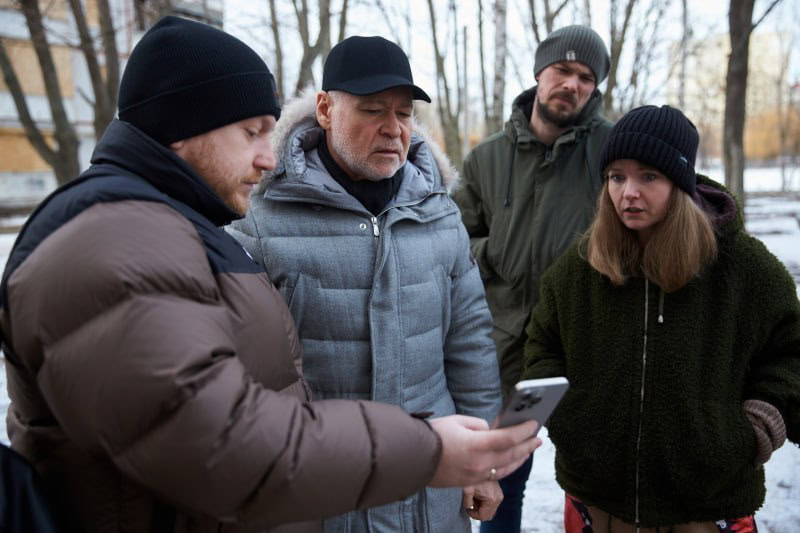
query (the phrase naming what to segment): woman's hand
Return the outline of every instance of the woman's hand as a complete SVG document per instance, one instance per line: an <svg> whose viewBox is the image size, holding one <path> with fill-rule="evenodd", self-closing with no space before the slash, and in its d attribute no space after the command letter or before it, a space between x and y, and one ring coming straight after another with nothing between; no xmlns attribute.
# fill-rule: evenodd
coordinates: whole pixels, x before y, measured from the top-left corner
<svg viewBox="0 0 800 533"><path fill-rule="evenodd" d="M469 516L474 519L482 521L491 520L503 498L503 493L497 481L485 481L464 488L462 502Z"/></svg>

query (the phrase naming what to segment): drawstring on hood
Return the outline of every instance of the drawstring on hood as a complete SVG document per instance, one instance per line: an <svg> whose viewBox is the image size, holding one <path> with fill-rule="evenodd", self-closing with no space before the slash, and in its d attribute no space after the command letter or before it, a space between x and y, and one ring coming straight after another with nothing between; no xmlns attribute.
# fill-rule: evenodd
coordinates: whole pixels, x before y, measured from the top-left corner
<svg viewBox="0 0 800 533"><path fill-rule="evenodd" d="M658 323L663 325L664 321L663 313L664 307L664 295L665 295L664 291L660 289L659 301L658 316Z"/></svg>

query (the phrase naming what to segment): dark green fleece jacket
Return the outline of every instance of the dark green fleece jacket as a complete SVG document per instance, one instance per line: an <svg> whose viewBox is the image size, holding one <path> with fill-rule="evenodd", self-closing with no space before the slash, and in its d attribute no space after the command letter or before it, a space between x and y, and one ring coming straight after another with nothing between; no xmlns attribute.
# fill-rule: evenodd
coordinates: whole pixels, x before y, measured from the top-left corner
<svg viewBox="0 0 800 533"><path fill-rule="evenodd" d="M782 414L790 441L800 442L800 309L794 281L780 261L758 240L747 234L732 197L705 177L699 177L698 192L717 229L719 250L717 260L684 287L666 295L642 277L630 279L624 286L615 287L584 260L576 244L543 275L541 297L528 327L525 378L566 375L572 387L548 422L549 435L556 447L556 479L567 492L626 521L649 527L751 515L764 503L764 468L755 468L756 435L741 406L745 399L759 399L774 405Z"/></svg>
<svg viewBox="0 0 800 533"><path fill-rule="evenodd" d="M493 335L497 348L503 389L506 393L520 378L523 362L524 328L538 299L540 276L588 226L594 214L597 196L602 186L601 174L596 168L602 145L612 125L602 114L602 94L596 90L582 111L575 124L559 136L551 146L545 145L535 137L528 124L536 91L535 87L520 94L513 103L512 113L503 130L489 137L468 154L463 165L462 186L454 195L470 238L473 253L479 266L495 328Z"/></svg>

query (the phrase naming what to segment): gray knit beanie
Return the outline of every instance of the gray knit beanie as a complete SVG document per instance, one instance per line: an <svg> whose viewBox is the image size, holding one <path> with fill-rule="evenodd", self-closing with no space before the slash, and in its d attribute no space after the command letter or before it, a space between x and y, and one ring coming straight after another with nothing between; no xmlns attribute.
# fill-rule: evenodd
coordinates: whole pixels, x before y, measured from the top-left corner
<svg viewBox="0 0 800 533"><path fill-rule="evenodd" d="M534 73L537 77L539 72L553 63L564 61L576 61L586 64L594 73L597 86L606 78L610 68L610 58L605 44L599 35L588 26L572 25L554 31L540 43L536 51L535 58Z"/></svg>
<svg viewBox="0 0 800 533"><path fill-rule="evenodd" d="M647 105L635 109L627 113L613 126L606 139L600 153L599 168L601 174L611 162L621 159L633 159L651 166L660 171L675 184L691 196L695 193L696 176L694 167L699 140L699 135L694 125L680 110L666 105L660 106Z"/></svg>

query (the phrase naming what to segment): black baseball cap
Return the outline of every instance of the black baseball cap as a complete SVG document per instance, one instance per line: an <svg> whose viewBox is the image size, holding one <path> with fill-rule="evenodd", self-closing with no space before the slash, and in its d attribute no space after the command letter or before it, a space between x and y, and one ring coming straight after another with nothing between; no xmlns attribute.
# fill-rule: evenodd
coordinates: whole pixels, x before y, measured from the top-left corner
<svg viewBox="0 0 800 533"><path fill-rule="evenodd" d="M431 99L424 91L413 83L413 78L407 56L398 45L386 39L376 36L369 37L351 36L338 43L330 50L324 66L322 87L323 91L338 90L356 95L368 95L397 87L410 87L413 92L413 99L422 100L430 103Z"/></svg>

